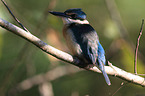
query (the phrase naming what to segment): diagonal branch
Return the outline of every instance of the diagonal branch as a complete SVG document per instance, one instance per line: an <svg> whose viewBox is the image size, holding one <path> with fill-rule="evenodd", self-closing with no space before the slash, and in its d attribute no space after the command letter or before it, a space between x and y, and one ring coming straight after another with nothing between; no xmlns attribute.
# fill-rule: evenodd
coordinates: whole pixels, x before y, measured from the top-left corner
<svg viewBox="0 0 145 96"><path fill-rule="evenodd" d="M80 61L76 59L75 59L69 54L59 50L51 46L46 44L46 43L42 41L38 38L30 33L29 33L18 27L0 18L0 26L7 30L8 30L13 33L21 37L30 42L36 46L43 51L59 59L72 64L79 67L79 65ZM111 63L107 63L111 66L105 66L106 73L110 75L118 77L129 82L131 82L138 85L145 86L145 81L143 77L127 72L115 66L114 67ZM84 69L95 72L100 73L102 72L95 66L91 66L93 67L84 67Z"/></svg>
<svg viewBox="0 0 145 96"><path fill-rule="evenodd" d="M23 26L23 24L17 19L9 8L4 0L1 0L2 2L5 6L14 19L15 21L16 19L16 21L25 31L29 32L27 28Z"/></svg>

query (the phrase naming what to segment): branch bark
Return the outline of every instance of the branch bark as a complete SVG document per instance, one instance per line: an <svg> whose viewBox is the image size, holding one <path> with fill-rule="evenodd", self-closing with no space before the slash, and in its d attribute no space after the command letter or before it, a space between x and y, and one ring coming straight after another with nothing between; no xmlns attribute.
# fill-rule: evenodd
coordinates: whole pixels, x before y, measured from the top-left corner
<svg viewBox="0 0 145 96"><path fill-rule="evenodd" d="M38 38L30 33L29 33L18 27L0 18L0 26L7 30L8 30L13 33L25 39L33 44L43 51L59 59L72 64L79 67L79 63L82 62L77 60L79 59L74 59L73 56L72 56L69 54L59 50L51 46L46 44L46 43L42 41ZM141 86L145 86L145 78L142 77L125 71L115 66L110 63L107 63L111 66L105 66L106 73L109 75L115 76L120 78L124 80ZM95 66L90 66L92 67L84 67L84 69L95 72L100 73L102 72Z"/></svg>

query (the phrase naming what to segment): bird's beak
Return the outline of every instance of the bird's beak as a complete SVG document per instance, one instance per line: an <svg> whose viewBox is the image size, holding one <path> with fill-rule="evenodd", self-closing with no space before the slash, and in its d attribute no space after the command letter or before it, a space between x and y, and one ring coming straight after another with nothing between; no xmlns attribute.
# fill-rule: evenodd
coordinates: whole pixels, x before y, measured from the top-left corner
<svg viewBox="0 0 145 96"><path fill-rule="evenodd" d="M70 17L62 12L60 12L48 11L50 13L56 16L62 17L66 17L68 18Z"/></svg>

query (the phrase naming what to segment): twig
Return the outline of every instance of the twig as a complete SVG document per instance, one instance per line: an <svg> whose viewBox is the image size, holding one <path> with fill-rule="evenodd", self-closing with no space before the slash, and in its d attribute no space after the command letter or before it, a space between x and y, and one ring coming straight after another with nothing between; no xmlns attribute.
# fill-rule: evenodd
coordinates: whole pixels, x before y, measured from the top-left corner
<svg viewBox="0 0 145 96"><path fill-rule="evenodd" d="M134 67L134 73L137 74L137 57L139 44L139 41L141 37L143 29L144 23L144 19L142 19L142 22L139 35L137 41L135 52Z"/></svg>
<svg viewBox="0 0 145 96"><path fill-rule="evenodd" d="M22 23L18 20L9 8L5 1L3 0L1 0L2 2L5 6L14 19L15 21L16 19L16 21L25 31L29 32L27 28L26 30L26 26L25 28Z"/></svg>
<svg viewBox="0 0 145 96"><path fill-rule="evenodd" d="M77 59L75 59L69 54L59 50L51 46L46 44L46 43L42 41L38 38L30 33L29 33L18 27L0 18L0 26L21 37L25 39L30 42L36 46L40 49L49 54L61 60L65 61L74 65L80 67L79 65L81 61L80 61ZM110 66L105 66L105 69L107 74L115 76L120 78L129 82L131 82L138 85L145 86L145 81L143 77L136 75L133 74L125 71L119 68L112 65L111 64L111 68ZM93 65L92 67L85 67L84 69L95 72L100 73L102 72L97 68L97 67Z"/></svg>
<svg viewBox="0 0 145 96"><path fill-rule="evenodd" d="M128 84L128 82L126 83L122 82L121 85L111 96L113 96L123 87Z"/></svg>

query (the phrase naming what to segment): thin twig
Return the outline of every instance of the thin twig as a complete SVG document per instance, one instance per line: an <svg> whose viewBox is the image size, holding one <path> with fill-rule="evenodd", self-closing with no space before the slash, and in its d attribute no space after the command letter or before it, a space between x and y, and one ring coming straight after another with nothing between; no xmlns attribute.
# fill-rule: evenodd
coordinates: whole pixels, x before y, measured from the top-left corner
<svg viewBox="0 0 145 96"><path fill-rule="evenodd" d="M121 85L111 96L113 96L123 87L128 84L128 82L126 83L122 82Z"/></svg>
<svg viewBox="0 0 145 96"><path fill-rule="evenodd" d="M15 16L9 8L7 4L4 0L1 0L2 2L5 6L14 19L15 21L16 19L16 21L25 31L29 32L27 28L23 26L23 25Z"/></svg>
<svg viewBox="0 0 145 96"><path fill-rule="evenodd" d="M137 41L135 52L134 67L134 73L137 74L137 57L139 44L139 41L141 37L143 29L144 23L144 19L142 19L142 22L139 35Z"/></svg>

